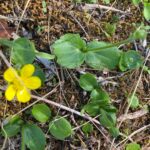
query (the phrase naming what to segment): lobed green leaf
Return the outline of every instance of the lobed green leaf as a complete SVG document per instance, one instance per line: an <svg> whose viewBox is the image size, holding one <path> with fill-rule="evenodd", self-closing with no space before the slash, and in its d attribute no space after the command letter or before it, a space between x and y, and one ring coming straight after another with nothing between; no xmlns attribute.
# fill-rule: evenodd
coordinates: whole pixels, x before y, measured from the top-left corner
<svg viewBox="0 0 150 150"><path fill-rule="evenodd" d="M93 41L89 43L88 42L87 48L88 52L87 52L85 61L90 67L101 70L106 69L112 69L116 68L119 62L121 52L119 51L117 47L113 47L104 49L100 49L102 48L110 45L110 44L103 42ZM93 49L97 49L96 51Z"/></svg>

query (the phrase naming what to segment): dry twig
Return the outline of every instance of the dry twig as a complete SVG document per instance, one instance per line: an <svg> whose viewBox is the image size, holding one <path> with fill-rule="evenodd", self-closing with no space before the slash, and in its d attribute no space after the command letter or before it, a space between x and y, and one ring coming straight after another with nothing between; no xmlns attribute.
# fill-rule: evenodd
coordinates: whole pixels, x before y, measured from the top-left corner
<svg viewBox="0 0 150 150"><path fill-rule="evenodd" d="M125 14L127 14L127 12L117 9L113 7L106 6L97 4L85 4L82 8L86 10L96 9L97 8L102 9L109 10L122 13Z"/></svg>
<svg viewBox="0 0 150 150"><path fill-rule="evenodd" d="M143 116L147 114L148 112L148 110L144 109L137 111L133 113L125 114L121 115L117 120L118 121L124 122L125 120L130 119L130 120L138 118Z"/></svg>
<svg viewBox="0 0 150 150"><path fill-rule="evenodd" d="M150 127L150 124L149 124L145 126L144 126L141 128L140 128L132 133L119 143L115 146L117 147L121 144L126 141L130 138L134 136L135 134L139 134L138 133L143 131L144 130L145 130Z"/></svg>
<svg viewBox="0 0 150 150"><path fill-rule="evenodd" d="M94 119L91 117L85 114L83 114L80 112L75 110L63 105L50 100L45 98L33 95L32 94L32 98L39 100L41 100L47 103L62 109L70 112L77 115L82 117L86 119L99 125L100 125L100 122L98 120Z"/></svg>

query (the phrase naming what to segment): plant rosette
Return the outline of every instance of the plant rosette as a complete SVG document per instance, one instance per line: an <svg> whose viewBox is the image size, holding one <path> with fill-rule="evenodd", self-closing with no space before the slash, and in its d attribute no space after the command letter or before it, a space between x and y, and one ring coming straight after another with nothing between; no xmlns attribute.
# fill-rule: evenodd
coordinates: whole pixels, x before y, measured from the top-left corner
<svg viewBox="0 0 150 150"><path fill-rule="evenodd" d="M101 42L97 41L93 41L86 43L86 41L81 38L79 34L73 34L69 33L60 37L60 39L56 40L54 44L52 46L53 51L57 59L57 63L66 68L72 69L80 67L84 62L89 66L95 69L103 70L104 69L113 69L117 67L120 58L121 52L118 48L114 46L109 43Z"/></svg>

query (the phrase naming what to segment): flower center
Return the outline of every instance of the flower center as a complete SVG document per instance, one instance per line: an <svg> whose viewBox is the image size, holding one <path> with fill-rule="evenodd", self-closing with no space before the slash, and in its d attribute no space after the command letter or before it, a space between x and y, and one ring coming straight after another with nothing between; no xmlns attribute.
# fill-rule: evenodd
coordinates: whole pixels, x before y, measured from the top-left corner
<svg viewBox="0 0 150 150"><path fill-rule="evenodd" d="M20 90L23 89L25 87L23 82L20 77L20 80L16 78L13 80L13 83L14 87L16 90Z"/></svg>

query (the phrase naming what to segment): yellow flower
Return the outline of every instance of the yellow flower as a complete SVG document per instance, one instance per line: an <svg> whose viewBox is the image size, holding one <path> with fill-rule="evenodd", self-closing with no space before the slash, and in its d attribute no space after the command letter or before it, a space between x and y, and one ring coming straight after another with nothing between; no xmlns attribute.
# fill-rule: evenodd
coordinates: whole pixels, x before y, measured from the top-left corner
<svg viewBox="0 0 150 150"><path fill-rule="evenodd" d="M17 97L18 101L24 103L28 102L31 98L30 90L34 90L39 88L41 86L41 82L40 78L36 76L32 76L35 70L35 67L31 64L27 64L21 69L19 73L13 68L12 67L7 69L4 73L4 78L9 84L5 92L5 96L8 101L9 101L13 100L15 96Z"/></svg>

